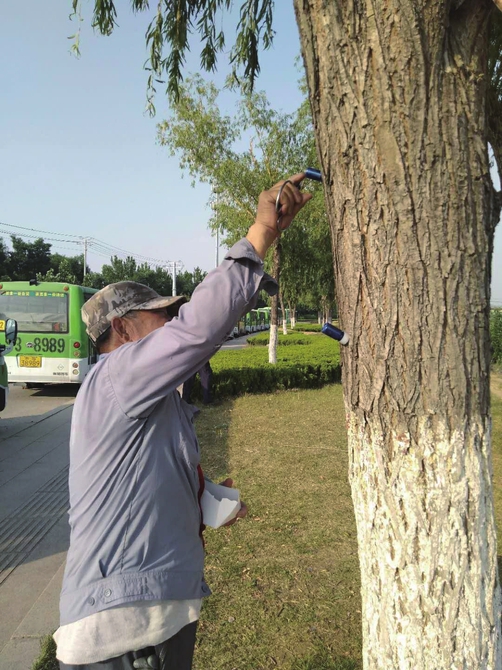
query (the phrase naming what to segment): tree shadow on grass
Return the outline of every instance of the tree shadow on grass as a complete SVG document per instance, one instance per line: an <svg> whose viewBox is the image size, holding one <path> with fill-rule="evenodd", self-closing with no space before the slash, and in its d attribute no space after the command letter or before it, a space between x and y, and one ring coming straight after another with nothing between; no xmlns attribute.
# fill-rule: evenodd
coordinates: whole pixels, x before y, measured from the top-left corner
<svg viewBox="0 0 502 670"><path fill-rule="evenodd" d="M204 472L210 479L217 481L228 476L229 464L229 449L228 438L232 420L232 413L234 404L233 400L216 401L212 405L204 406L196 401L196 405L202 410L196 419L196 431L201 449L201 462Z"/></svg>

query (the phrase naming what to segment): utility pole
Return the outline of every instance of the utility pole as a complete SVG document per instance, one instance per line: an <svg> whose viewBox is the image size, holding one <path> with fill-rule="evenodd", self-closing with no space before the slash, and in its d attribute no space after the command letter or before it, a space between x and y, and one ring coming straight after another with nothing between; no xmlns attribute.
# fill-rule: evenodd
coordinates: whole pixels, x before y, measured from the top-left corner
<svg viewBox="0 0 502 670"><path fill-rule="evenodd" d="M83 276L85 279L87 272L87 258L88 242L88 238L83 238Z"/></svg>
<svg viewBox="0 0 502 670"><path fill-rule="evenodd" d="M177 295L176 288L176 282L177 272L183 269L183 263L180 261L172 261L167 263L168 271L172 274L173 286L172 293L173 297Z"/></svg>
<svg viewBox="0 0 502 670"><path fill-rule="evenodd" d="M213 185L212 188L212 194L213 196L212 207L217 224L216 229L216 238L215 259L215 267L218 267L219 263L219 226L217 212L218 196L218 192Z"/></svg>

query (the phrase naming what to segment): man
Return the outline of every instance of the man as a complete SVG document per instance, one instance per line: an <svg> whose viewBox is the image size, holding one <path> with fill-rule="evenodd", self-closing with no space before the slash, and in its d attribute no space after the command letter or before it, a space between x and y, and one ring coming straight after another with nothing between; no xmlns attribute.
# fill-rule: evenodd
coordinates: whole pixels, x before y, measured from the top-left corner
<svg viewBox="0 0 502 670"><path fill-rule="evenodd" d="M193 407L183 402L175 389L207 362L226 339L241 314L252 308L261 289L276 293L276 283L262 271L266 250L311 197L295 187L305 176L300 173L260 194L256 218L245 239L235 244L224 260L196 289L189 304L179 305L184 299L162 298L149 288L133 282L121 282L101 289L81 309L88 333L101 355L98 363L85 380L75 402L70 439L70 542L60 602L61 625L55 635L61 669L112 670L131 668L159 668L163 670L191 670L195 633L202 598L210 593L203 576L204 557L200 501L204 480L199 464L199 449L193 426Z"/></svg>

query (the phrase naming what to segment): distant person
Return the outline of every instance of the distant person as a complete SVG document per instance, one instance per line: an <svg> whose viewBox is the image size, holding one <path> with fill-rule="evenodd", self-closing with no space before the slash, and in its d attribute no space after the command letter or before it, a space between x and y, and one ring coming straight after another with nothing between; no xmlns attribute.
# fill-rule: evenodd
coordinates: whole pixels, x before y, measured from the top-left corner
<svg viewBox="0 0 502 670"><path fill-rule="evenodd" d="M213 372L209 361L208 361L183 384L182 397L185 402L191 403L191 395L197 374L199 374L203 397L203 403L206 405L213 402L212 389L212 384Z"/></svg>
<svg viewBox="0 0 502 670"><path fill-rule="evenodd" d="M205 486L193 422L194 408L183 402L176 388L205 364L230 334L239 316L253 307L262 288L273 295L278 285L262 269L265 253L279 235L276 198L281 209L281 229L286 229L311 196L295 187L305 175L300 174L260 194L255 222L246 236L231 248L221 265L208 274L194 292L190 303L180 304L184 299L162 297L146 286L128 281L112 284L94 294L81 308L88 334L101 356L86 378L74 403L70 441L70 540L60 601L60 628L54 633L61 670L125 670L153 668L160 670L190 670L202 598L211 593L204 579L203 517L199 501ZM237 516L247 514L244 505Z"/></svg>

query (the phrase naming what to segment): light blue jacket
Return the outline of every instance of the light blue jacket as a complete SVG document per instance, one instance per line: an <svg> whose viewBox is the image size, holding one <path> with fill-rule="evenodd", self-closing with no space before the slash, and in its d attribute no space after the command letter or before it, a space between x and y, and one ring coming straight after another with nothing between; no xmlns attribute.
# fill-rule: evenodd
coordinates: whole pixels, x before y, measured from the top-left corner
<svg viewBox="0 0 502 670"><path fill-rule="evenodd" d="M123 345L102 358L87 377L79 392L74 406L70 442L70 518L71 536L60 602L61 626L102 610L133 601L200 598L211 593L203 577L204 551L199 531L201 522L198 494L199 448L193 424L193 409L180 398L176 389L218 350L242 314L254 306L258 291L263 288L271 294L277 292L277 285L263 270L263 263L246 239L235 244L220 266L210 273L195 291L190 302L180 308L179 317L137 342Z"/></svg>

